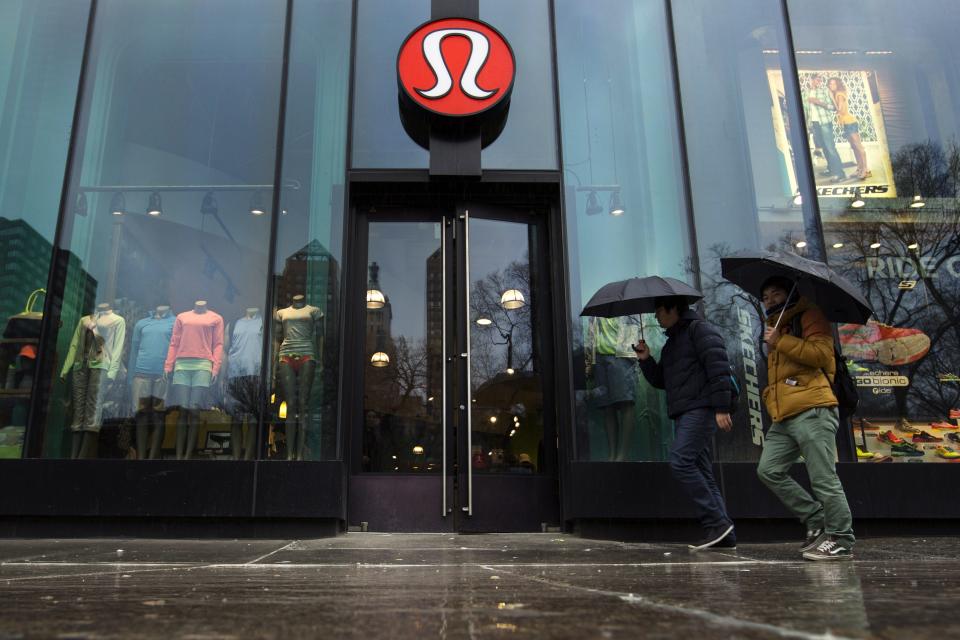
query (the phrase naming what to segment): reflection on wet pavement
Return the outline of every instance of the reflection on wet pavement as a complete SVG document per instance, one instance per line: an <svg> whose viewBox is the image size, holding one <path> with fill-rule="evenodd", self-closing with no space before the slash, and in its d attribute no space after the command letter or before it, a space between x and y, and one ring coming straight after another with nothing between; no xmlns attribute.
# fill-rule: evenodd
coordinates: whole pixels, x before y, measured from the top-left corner
<svg viewBox="0 0 960 640"><path fill-rule="evenodd" d="M49 540L0 540L0 637L187 637L191 638L296 637L335 634L339 637L442 638L515 637L589 638L668 638L696 634L699 638L893 638L960 637L960 626L952 616L960 604L960 542L955 539L877 539L860 542L854 562L822 564L803 562L793 544L742 545L738 552L688 553L684 546L605 542L555 534L459 536L446 534L351 534L332 539L291 541Z"/></svg>

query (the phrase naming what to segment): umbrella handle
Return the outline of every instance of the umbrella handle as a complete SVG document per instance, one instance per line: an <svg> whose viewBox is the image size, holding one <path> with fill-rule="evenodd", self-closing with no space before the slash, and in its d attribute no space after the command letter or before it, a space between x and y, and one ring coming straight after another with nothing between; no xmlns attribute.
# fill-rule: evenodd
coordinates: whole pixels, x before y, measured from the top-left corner
<svg viewBox="0 0 960 640"><path fill-rule="evenodd" d="M788 294L788 295L783 307L773 328L776 329L780 326L780 323L787 307L787 303L793 295L796 290L798 285L797 281L794 281L793 286Z"/></svg>

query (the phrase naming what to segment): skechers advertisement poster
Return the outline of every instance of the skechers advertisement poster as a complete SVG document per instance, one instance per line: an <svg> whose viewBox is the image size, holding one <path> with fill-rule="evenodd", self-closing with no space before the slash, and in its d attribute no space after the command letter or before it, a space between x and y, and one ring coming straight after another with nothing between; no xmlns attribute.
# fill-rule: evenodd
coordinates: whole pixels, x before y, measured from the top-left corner
<svg viewBox="0 0 960 640"><path fill-rule="evenodd" d="M822 198L852 198L858 191L863 198L894 198L896 192L879 92L875 72L861 70L808 70L799 72L802 98L818 196ZM793 152L790 143L791 130L796 120L787 108L781 70L768 70L768 81L772 97L772 116L776 142L782 161L786 197L799 193L797 178L792 160Z"/></svg>

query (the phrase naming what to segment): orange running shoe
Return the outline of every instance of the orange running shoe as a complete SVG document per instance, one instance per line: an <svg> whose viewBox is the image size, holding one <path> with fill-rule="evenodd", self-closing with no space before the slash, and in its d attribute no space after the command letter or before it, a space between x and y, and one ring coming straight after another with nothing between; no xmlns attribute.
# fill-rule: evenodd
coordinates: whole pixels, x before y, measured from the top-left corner
<svg viewBox="0 0 960 640"><path fill-rule="evenodd" d="M959 427L950 423L941 421L942 422L933 422L928 425L934 429L943 430L957 430Z"/></svg>
<svg viewBox="0 0 960 640"><path fill-rule="evenodd" d="M949 411L949 419L957 420L960 419L960 409L956 409L952 408Z"/></svg>
<svg viewBox="0 0 960 640"><path fill-rule="evenodd" d="M898 436L891 430L887 430L877 435L877 440L891 444L903 444L906 442Z"/></svg>
<svg viewBox="0 0 960 640"><path fill-rule="evenodd" d="M840 340L843 354L852 359L868 362L875 361L888 366L900 366L918 361L928 353L931 345L930 338L919 329L896 327L870 320L865 325L853 324L844 324L839 327Z"/></svg>

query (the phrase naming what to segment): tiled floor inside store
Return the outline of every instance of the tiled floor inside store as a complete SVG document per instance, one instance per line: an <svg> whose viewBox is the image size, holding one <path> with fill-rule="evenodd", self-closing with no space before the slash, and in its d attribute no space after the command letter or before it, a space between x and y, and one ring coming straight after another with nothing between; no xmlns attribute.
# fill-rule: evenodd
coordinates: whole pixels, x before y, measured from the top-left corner
<svg viewBox="0 0 960 640"><path fill-rule="evenodd" d="M563 534L483 535L351 533L337 538L316 540L0 540L0 638L37 637L88 638L287 638L310 637L363 638L841 638L960 638L960 538L869 539L858 544L855 561L823 564L802 561L793 544L746 544L734 552L689 553L683 545L603 542Z"/></svg>

